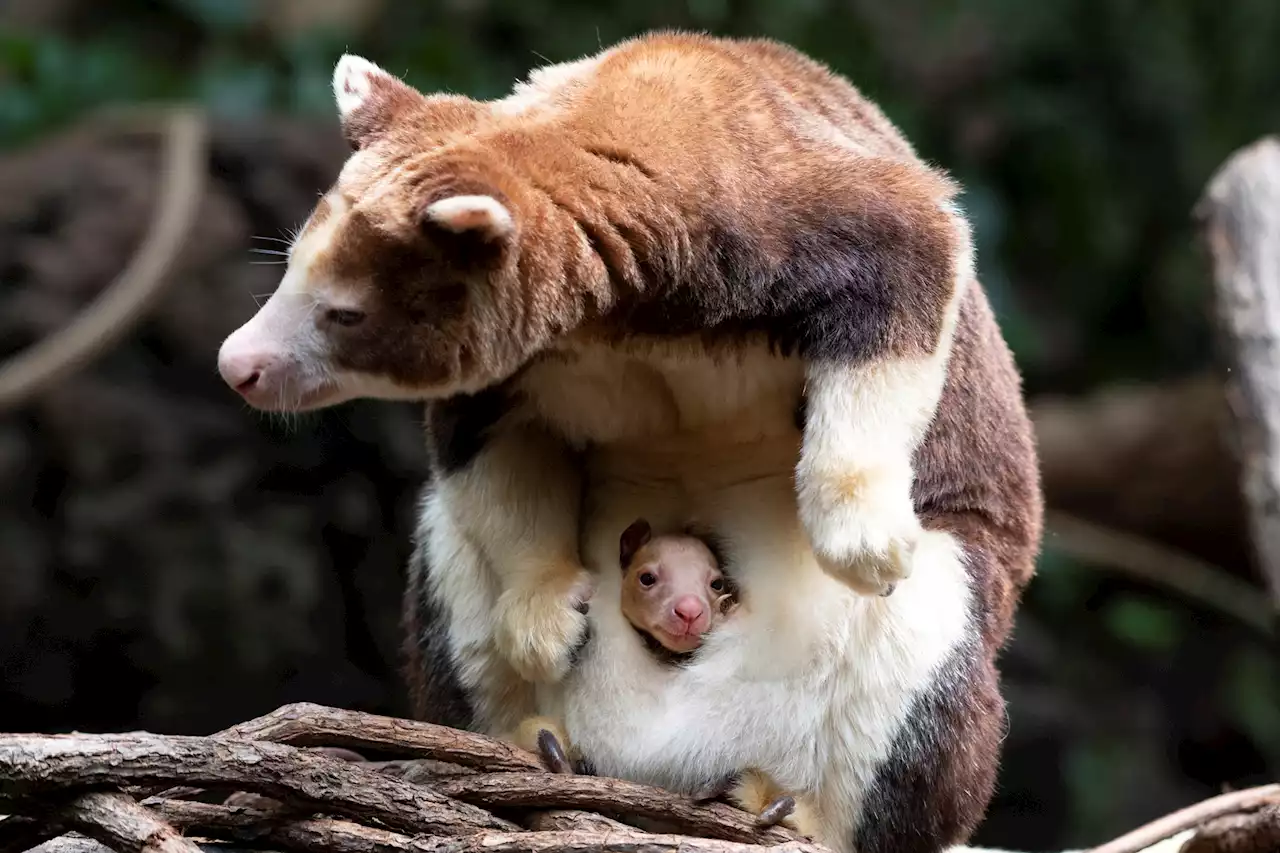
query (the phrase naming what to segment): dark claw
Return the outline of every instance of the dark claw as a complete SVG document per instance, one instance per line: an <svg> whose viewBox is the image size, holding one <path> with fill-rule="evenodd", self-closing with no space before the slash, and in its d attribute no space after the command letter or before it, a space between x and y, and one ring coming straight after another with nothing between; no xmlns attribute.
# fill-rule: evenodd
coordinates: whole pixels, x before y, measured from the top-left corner
<svg viewBox="0 0 1280 853"><path fill-rule="evenodd" d="M544 763L551 772L559 774L574 774L573 764L568 759L558 739L549 731L545 729L540 729L537 738L537 744L540 755Z"/></svg>
<svg viewBox="0 0 1280 853"><path fill-rule="evenodd" d="M738 780L738 774L730 774L708 783L693 793L692 798L696 803L703 803L722 798L730 792Z"/></svg>
<svg viewBox="0 0 1280 853"><path fill-rule="evenodd" d="M576 668L581 659L583 653L593 637L593 629L591 623L588 623L584 632L580 640L571 651L569 657L570 669Z"/></svg>
<svg viewBox="0 0 1280 853"><path fill-rule="evenodd" d="M789 816L794 811L796 803L792 796L785 795L776 799L760 812L756 819L757 825L761 827L773 827Z"/></svg>

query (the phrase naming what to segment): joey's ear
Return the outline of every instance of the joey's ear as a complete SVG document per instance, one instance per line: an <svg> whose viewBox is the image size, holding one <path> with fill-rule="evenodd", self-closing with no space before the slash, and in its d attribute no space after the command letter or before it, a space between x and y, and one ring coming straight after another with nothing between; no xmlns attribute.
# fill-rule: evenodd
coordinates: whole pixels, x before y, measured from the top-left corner
<svg viewBox="0 0 1280 853"><path fill-rule="evenodd" d="M435 201L424 208L422 215L424 221L454 233L475 235L486 241L496 241L507 237L515 232L515 220L508 208L497 199L489 195L458 195Z"/></svg>
<svg viewBox="0 0 1280 853"><path fill-rule="evenodd" d="M651 539L651 528L647 520L640 518L635 521L620 535L620 566L625 571L632 561L635 555Z"/></svg>
<svg viewBox="0 0 1280 853"><path fill-rule="evenodd" d="M344 134L354 148L362 147L387 128L400 110L423 98L422 94L398 78L362 57L345 53L335 66L332 86Z"/></svg>

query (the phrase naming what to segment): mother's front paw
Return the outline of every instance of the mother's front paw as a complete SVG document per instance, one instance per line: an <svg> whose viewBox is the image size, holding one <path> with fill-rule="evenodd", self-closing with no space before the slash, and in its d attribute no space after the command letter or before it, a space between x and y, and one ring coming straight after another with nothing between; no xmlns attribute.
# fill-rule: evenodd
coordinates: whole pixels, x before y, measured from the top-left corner
<svg viewBox="0 0 1280 853"><path fill-rule="evenodd" d="M553 683L563 678L571 668L574 655L588 634L587 603L593 591L593 579L584 568L573 571L565 571L534 588L515 588L506 591L498 600L496 638L500 650L520 677L531 682Z"/></svg>
<svg viewBox="0 0 1280 853"><path fill-rule="evenodd" d="M923 531L910 497L911 479L908 473L868 470L811 476L800 481L798 491L800 514L819 564L825 572L857 592L868 595L889 595L897 584L910 576L917 544Z"/></svg>

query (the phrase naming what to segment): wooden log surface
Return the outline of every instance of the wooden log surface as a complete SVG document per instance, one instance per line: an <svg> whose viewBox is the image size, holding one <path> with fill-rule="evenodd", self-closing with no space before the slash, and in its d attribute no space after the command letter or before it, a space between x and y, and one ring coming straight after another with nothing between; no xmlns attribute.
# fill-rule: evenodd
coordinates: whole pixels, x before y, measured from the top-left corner
<svg viewBox="0 0 1280 853"><path fill-rule="evenodd" d="M770 847L683 836L662 836L649 834L610 821L590 826L579 821L575 829L508 833L480 833L461 839L431 839L410 836L339 820L310 819L281 822L268 813L193 802L167 801L156 809L169 821L188 830L229 832L234 839L246 842L265 840L282 848L303 853L415 853L433 851L503 850L551 853L596 850L651 850L657 853L681 849L694 853L744 853L767 850L794 853L823 853L817 845L788 841Z"/></svg>
<svg viewBox="0 0 1280 853"><path fill-rule="evenodd" d="M730 841L783 843L797 839L794 833L782 827L758 828L750 814L729 805L713 802L697 806L690 798L652 787L611 778L577 775L504 773L463 776L438 781L432 785L439 792L464 802L491 809L518 808L568 808L582 810L611 810L624 803L628 815L663 821L687 834Z"/></svg>
<svg viewBox="0 0 1280 853"><path fill-rule="evenodd" d="M184 837L171 825L125 794L109 792L83 794L57 812L56 821L110 847L118 853L200 853L199 847Z"/></svg>
<svg viewBox="0 0 1280 853"><path fill-rule="evenodd" d="M333 708L307 703L285 705L274 712L221 731L216 736L227 739L239 739L290 744L294 746L341 746L353 749L391 751L399 756L430 759L488 772L542 770L542 765L537 756L499 739L428 723Z"/></svg>
<svg viewBox="0 0 1280 853"><path fill-rule="evenodd" d="M280 744L194 737L127 734L119 735L0 735L0 802L106 785L169 785L181 781L199 785L250 791L333 814L377 820L392 828L408 832L450 836L469 834L481 829L515 830L517 826L480 808L456 802L426 786L416 785L351 763Z"/></svg>

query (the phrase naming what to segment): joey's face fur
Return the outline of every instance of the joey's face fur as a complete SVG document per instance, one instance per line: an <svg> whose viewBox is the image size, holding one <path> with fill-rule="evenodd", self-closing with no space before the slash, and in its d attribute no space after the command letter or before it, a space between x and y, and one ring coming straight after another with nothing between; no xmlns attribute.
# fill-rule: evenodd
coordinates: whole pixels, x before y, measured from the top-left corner
<svg viewBox="0 0 1280 853"><path fill-rule="evenodd" d="M334 89L344 131L354 150L335 184L321 200L291 246L286 271L277 290L252 319L226 339L218 357L222 378L259 409L293 411L326 407L352 398L426 399L479 390L509 376L552 338L567 313L520 285L537 253L520 250L527 212L520 183L474 136L487 122L491 106L456 96L425 96L363 59L345 55L335 70Z"/></svg>
<svg viewBox="0 0 1280 853"><path fill-rule="evenodd" d="M647 521L638 518L620 537L620 562L624 576L621 607L624 615L633 626L646 633L670 652L687 653L699 647L705 635L723 621L735 607L730 585L711 550L696 537L687 535L654 536Z"/></svg>

